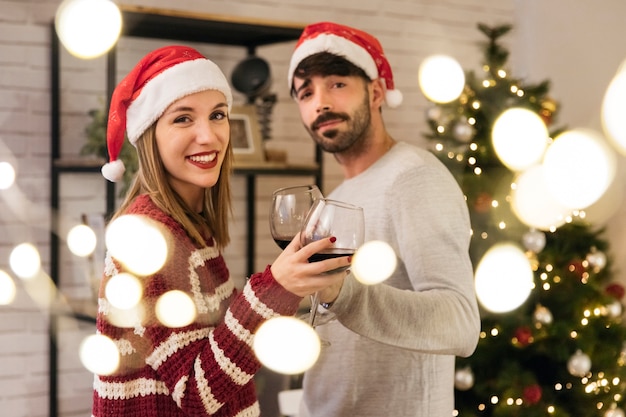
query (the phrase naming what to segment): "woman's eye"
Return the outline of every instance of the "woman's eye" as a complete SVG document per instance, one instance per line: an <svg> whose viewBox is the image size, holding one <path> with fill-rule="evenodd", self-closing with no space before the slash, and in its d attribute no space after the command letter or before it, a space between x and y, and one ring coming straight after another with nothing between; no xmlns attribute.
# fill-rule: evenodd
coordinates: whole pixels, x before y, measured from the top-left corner
<svg viewBox="0 0 626 417"><path fill-rule="evenodd" d="M227 114L226 113L222 111L219 111L212 114L211 119L216 120L223 120L227 118Z"/></svg>
<svg viewBox="0 0 626 417"><path fill-rule="evenodd" d="M174 123L184 123L189 121L191 119L187 116L179 116L174 119Z"/></svg>

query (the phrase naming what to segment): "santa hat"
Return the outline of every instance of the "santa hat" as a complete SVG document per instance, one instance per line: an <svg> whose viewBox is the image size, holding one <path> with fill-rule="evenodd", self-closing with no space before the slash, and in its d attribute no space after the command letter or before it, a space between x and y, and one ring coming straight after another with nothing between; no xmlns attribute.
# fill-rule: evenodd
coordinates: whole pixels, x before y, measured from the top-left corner
<svg viewBox="0 0 626 417"><path fill-rule="evenodd" d="M217 90L224 94L230 111L232 104L232 93L226 78L218 66L194 49L186 46L167 46L148 53L117 86L111 98L107 130L107 145L110 161L101 168L103 176L114 183L122 178L125 169L124 164L118 157L124 142L125 131L130 142L134 147L139 138L163 113L173 102L187 95L207 90Z"/></svg>
<svg viewBox="0 0 626 417"><path fill-rule="evenodd" d="M309 25L303 30L291 59L288 75L288 86L291 90L295 70L302 60L316 53L327 52L343 57L364 71L371 80L383 79L386 89L386 101L388 106L392 108L398 107L402 102L403 98L401 92L395 89L391 67L378 40L373 36L357 29L331 22L322 22Z"/></svg>

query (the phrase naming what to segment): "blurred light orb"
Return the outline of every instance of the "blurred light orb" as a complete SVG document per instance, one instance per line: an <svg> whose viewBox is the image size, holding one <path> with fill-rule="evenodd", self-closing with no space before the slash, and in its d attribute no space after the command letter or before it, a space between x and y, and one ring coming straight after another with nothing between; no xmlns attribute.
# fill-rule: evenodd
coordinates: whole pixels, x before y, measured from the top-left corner
<svg viewBox="0 0 626 417"><path fill-rule="evenodd" d="M10 163L6 162L0 162L0 190L10 188L14 184L15 178L15 171L13 167Z"/></svg>
<svg viewBox="0 0 626 417"><path fill-rule="evenodd" d="M107 336L100 334L87 336L81 343L79 349L79 357L84 367L93 373L99 375L110 375L118 369L120 360L120 353L115 343Z"/></svg>
<svg viewBox="0 0 626 417"><path fill-rule="evenodd" d="M584 209L585 217L585 221L596 226L605 224L618 212L621 207L625 197L624 193L626 189L626 185L625 181L626 177L622 174L619 175L616 173L615 177L604 194L595 202ZM625 168L618 162L617 167L618 171Z"/></svg>
<svg viewBox="0 0 626 417"><path fill-rule="evenodd" d="M319 337L313 328L304 322L293 317L280 316L269 319L259 327L254 337L253 349L260 362L268 368L278 373L290 375L302 373L314 365L318 358L321 350L321 345Z"/></svg>
<svg viewBox="0 0 626 417"><path fill-rule="evenodd" d="M616 170L616 156L605 142L601 135L589 129L573 129L558 135L546 151L543 162L545 179L547 187L556 200L564 206L573 209L583 209L593 204L604 194L611 184L614 178Z"/></svg>
<svg viewBox="0 0 626 417"><path fill-rule="evenodd" d="M165 293L158 298L155 308L155 312L158 319L161 323L167 327L174 328L184 327L192 323L195 319L197 315L196 307L191 297L182 291L177 290L173 290Z"/></svg>
<svg viewBox="0 0 626 417"><path fill-rule="evenodd" d="M478 301L490 312L501 313L512 311L524 303L532 291L534 284L533 271L530 263L523 250L513 243L501 243L495 245L488 250L478 264L475 275L475 285Z"/></svg>
<svg viewBox="0 0 626 417"><path fill-rule="evenodd" d="M64 0L57 9L55 17L55 25L57 34L61 42L72 55L82 59L90 59L103 55L116 43L120 35L122 26L122 16L118 6L111 0Z"/></svg>
<svg viewBox="0 0 626 417"><path fill-rule="evenodd" d="M603 417L625 417L626 415L624 411L620 408L617 407L613 408L609 408L605 413Z"/></svg>
<svg viewBox="0 0 626 417"><path fill-rule="evenodd" d="M616 149L621 153L626 155L626 60L618 72L609 84L605 93L601 107L601 118L603 130Z"/></svg>
<svg viewBox="0 0 626 417"><path fill-rule="evenodd" d="M497 155L503 164L513 171L522 171L540 162L548 145L549 137L549 132L544 122L538 114L530 110L522 108L510 108L502 113L494 122L491 139Z"/></svg>
<svg viewBox="0 0 626 417"><path fill-rule="evenodd" d="M105 233L105 242L112 256L122 263L133 273L140 276L150 275L160 270L166 261L168 254L167 242L161 230L163 230L157 223L143 216L135 215L125 215L117 218L110 223Z"/></svg>
<svg viewBox="0 0 626 417"><path fill-rule="evenodd" d="M16 286L13 280L9 274L4 271L0 269L0 305L8 305L12 303L16 295Z"/></svg>
<svg viewBox="0 0 626 417"><path fill-rule="evenodd" d="M553 228L557 228L564 224L571 210L559 203L548 190L544 176L544 167L541 165L537 165L518 174L514 182L516 186L512 194L512 208L514 213L519 219L523 223L532 228L547 231Z"/></svg>
<svg viewBox="0 0 626 417"><path fill-rule="evenodd" d="M447 103L457 99L461 94L465 85L465 75L463 69L456 59L450 56L437 54L429 56L421 63L418 73L418 79L419 85L424 95L430 100L436 103Z"/></svg>
<svg viewBox="0 0 626 417"><path fill-rule="evenodd" d="M133 275L126 273L120 273L110 278L106 284L105 289L105 296L110 304L117 308L125 310L135 307L140 301L143 293L143 289L140 281Z"/></svg>
<svg viewBox="0 0 626 417"><path fill-rule="evenodd" d="M91 255L95 249L97 241L95 232L87 225L76 225L68 232L67 239L67 245L71 252L77 256L84 257Z"/></svg>
<svg viewBox="0 0 626 417"><path fill-rule="evenodd" d="M121 309L112 305L108 306L108 312L107 321L113 325L122 328L134 328L141 325L141 323L145 323L145 316L146 318L144 304L138 303L134 306L127 309Z"/></svg>
<svg viewBox="0 0 626 417"><path fill-rule="evenodd" d="M397 258L394 250L388 243L377 240L373 240L364 243L355 253L352 259L351 270L357 280L366 285L373 285L385 281L395 271L397 263Z"/></svg>
<svg viewBox="0 0 626 417"><path fill-rule="evenodd" d="M41 259L38 251L31 243L22 243L15 247L11 252L9 259L9 263L12 270L17 276L23 279L30 279L36 276L41 267Z"/></svg>

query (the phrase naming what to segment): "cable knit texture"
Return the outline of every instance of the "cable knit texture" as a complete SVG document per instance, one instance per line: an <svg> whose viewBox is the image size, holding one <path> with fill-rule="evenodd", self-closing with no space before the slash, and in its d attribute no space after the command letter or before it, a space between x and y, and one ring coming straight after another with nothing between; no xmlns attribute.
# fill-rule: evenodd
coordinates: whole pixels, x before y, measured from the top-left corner
<svg viewBox="0 0 626 417"><path fill-rule="evenodd" d="M107 255L104 278L101 286L96 331L110 337L117 345L121 354L120 368L112 376L94 375L93 417L172 417L195 416L251 417L260 415L253 378L261 367L252 350L253 333L264 321L274 316L295 314L301 298L285 290L273 277L268 266L263 273L254 274L240 292L235 286L222 256L209 237L205 247L197 247L180 225L155 205L147 195L137 198L126 213L144 215L162 226L168 240L169 256L165 266L153 275L141 278L144 288L143 301L134 321L119 323L120 314L104 297L104 287L110 278L124 271L121 263ZM193 324L178 328L168 328L158 322L154 307L159 297L170 290L184 291L194 302L198 314Z"/></svg>

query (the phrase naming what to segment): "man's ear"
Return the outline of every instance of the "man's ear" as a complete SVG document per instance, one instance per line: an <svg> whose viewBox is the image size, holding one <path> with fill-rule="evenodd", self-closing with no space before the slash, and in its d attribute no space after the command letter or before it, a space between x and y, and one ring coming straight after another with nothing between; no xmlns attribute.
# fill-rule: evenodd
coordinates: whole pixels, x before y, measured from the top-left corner
<svg viewBox="0 0 626 417"><path fill-rule="evenodd" d="M382 107L385 100L385 91L384 82L381 78L371 81L369 85L370 91L370 99L372 102L373 106L378 108Z"/></svg>

